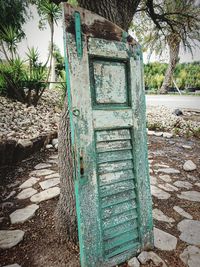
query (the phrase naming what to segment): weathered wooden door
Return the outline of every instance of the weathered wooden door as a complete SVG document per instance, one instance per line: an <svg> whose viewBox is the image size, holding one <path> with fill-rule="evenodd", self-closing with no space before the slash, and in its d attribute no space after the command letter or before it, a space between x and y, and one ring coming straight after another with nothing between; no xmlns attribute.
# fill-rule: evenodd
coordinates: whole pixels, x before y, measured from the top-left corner
<svg viewBox="0 0 200 267"><path fill-rule="evenodd" d="M65 4L65 36L66 64L68 93L71 122L72 141L74 154L75 186L80 248L81 265L85 267L96 266L113 266L130 258L144 248L152 246L152 229L151 202L149 182L145 114L145 101L142 72L142 61L140 48L133 39L114 24L86 10L80 9L75 9Z"/></svg>

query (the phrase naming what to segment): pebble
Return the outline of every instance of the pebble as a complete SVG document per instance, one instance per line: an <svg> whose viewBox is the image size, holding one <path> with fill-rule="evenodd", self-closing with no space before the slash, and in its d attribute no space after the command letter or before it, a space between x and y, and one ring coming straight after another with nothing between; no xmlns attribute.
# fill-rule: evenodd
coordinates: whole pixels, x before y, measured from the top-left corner
<svg viewBox="0 0 200 267"><path fill-rule="evenodd" d="M178 206L174 206L173 209L182 216L188 219L193 219L193 217L183 209L182 208Z"/></svg>
<svg viewBox="0 0 200 267"><path fill-rule="evenodd" d="M163 134L163 132L154 132L154 135L158 137L161 137Z"/></svg>
<svg viewBox="0 0 200 267"><path fill-rule="evenodd" d="M50 188L39 193L31 197L31 202L37 203L57 197L60 193L60 188L58 187L54 187Z"/></svg>
<svg viewBox="0 0 200 267"><path fill-rule="evenodd" d="M24 235L24 231L20 230L0 230L0 248L5 249L11 248L16 245L23 240Z"/></svg>
<svg viewBox="0 0 200 267"><path fill-rule="evenodd" d="M171 195L168 193L157 187L153 185L151 185L151 193L153 196L158 198L159 199L166 199L170 198Z"/></svg>
<svg viewBox="0 0 200 267"><path fill-rule="evenodd" d="M58 178L52 178L54 179L49 179L41 182L39 183L42 189L44 190L57 185L60 183L60 179Z"/></svg>
<svg viewBox="0 0 200 267"><path fill-rule="evenodd" d="M42 170L37 170L33 171L28 175L31 176L38 176L36 177L41 176L45 176L55 173L55 171L48 169L40 169Z"/></svg>
<svg viewBox="0 0 200 267"><path fill-rule="evenodd" d="M184 250L180 255L180 259L189 267L196 267L200 266L200 249L195 246L188 246L188 247L184 249Z"/></svg>
<svg viewBox="0 0 200 267"><path fill-rule="evenodd" d="M175 221L174 219L167 216L160 210L158 209L153 209L153 218L159 221L161 221L171 223L175 222Z"/></svg>
<svg viewBox="0 0 200 267"><path fill-rule="evenodd" d="M58 138L54 138L53 140L52 138L51 144L55 147L56 144L57 146L58 142Z"/></svg>
<svg viewBox="0 0 200 267"><path fill-rule="evenodd" d="M32 196L37 193L37 190L36 190L32 188L27 188L25 189L19 193L16 197L18 199L26 199Z"/></svg>
<svg viewBox="0 0 200 267"><path fill-rule="evenodd" d="M178 223L177 227L181 234L179 237L182 241L186 242L193 245L200 245L200 221L184 219L179 223Z"/></svg>
<svg viewBox="0 0 200 267"><path fill-rule="evenodd" d="M24 208L20 209L17 210L10 214L11 225L12 224L23 223L28 220L32 218L34 215L36 211L39 207L39 206L35 204L31 204L33 205L30 205Z"/></svg>
<svg viewBox="0 0 200 267"><path fill-rule="evenodd" d="M181 146L185 149L192 149L192 146L187 145L183 145Z"/></svg>
<svg viewBox="0 0 200 267"><path fill-rule="evenodd" d="M128 266L131 267L140 267L140 263L136 257L134 257L128 261Z"/></svg>
<svg viewBox="0 0 200 267"><path fill-rule="evenodd" d="M154 252L153 251L149 251L149 252L144 251L140 253L138 257L138 259L141 263L142 264L146 264L147 262L151 260L156 266L158 266L167 267L166 263Z"/></svg>
<svg viewBox="0 0 200 267"><path fill-rule="evenodd" d="M187 200L196 202L200 202L200 192L196 191L184 191L183 193L182 191L180 195L177 195L178 198Z"/></svg>
<svg viewBox="0 0 200 267"><path fill-rule="evenodd" d="M33 168L37 170L49 168L51 167L51 164L44 163L40 163L38 164Z"/></svg>
<svg viewBox="0 0 200 267"><path fill-rule="evenodd" d="M174 185L181 188L191 189L193 187L191 183L186 181L178 181L174 182Z"/></svg>
<svg viewBox="0 0 200 267"><path fill-rule="evenodd" d="M159 178L165 182L171 182L172 180L169 175L160 175Z"/></svg>
<svg viewBox="0 0 200 267"><path fill-rule="evenodd" d="M192 171L196 170L197 167L196 164L194 164L192 160L188 160L184 163L183 168L185 171Z"/></svg>
<svg viewBox="0 0 200 267"><path fill-rule="evenodd" d="M46 149L50 149L54 147L53 146L52 144L47 144L46 147Z"/></svg>
<svg viewBox="0 0 200 267"><path fill-rule="evenodd" d="M177 238L170 234L163 231L159 229L154 227L154 243L155 247L161 250L170 251L176 249L177 242Z"/></svg>
<svg viewBox="0 0 200 267"><path fill-rule="evenodd" d="M172 174L179 174L180 172L180 171L173 168L160 168L162 169L158 169L158 173L161 172L161 173Z"/></svg>
<svg viewBox="0 0 200 267"><path fill-rule="evenodd" d="M40 179L38 178L32 177L30 178L24 182L24 183L19 186L20 189L23 189L31 187L37 183Z"/></svg>

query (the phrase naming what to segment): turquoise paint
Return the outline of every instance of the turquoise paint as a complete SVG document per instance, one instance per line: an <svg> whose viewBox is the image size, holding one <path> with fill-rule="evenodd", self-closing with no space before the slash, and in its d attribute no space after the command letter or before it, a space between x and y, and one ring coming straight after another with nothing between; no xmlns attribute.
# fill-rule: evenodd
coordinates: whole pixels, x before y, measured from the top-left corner
<svg viewBox="0 0 200 267"><path fill-rule="evenodd" d="M76 43L77 53L79 58L81 59L83 54L82 42L81 29L81 22L80 13L76 11L74 12L75 22L75 31Z"/></svg>

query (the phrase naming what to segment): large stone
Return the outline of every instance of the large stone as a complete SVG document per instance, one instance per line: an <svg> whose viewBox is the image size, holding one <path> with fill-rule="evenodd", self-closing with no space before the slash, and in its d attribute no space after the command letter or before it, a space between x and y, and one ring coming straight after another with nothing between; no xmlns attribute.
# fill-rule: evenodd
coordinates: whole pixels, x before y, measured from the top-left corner
<svg viewBox="0 0 200 267"><path fill-rule="evenodd" d="M176 221L172 218L171 218L164 214L161 210L157 209L153 209L153 218L159 221L161 221L171 223L175 222Z"/></svg>
<svg viewBox="0 0 200 267"><path fill-rule="evenodd" d="M154 264L154 265L158 266L167 267L166 263L155 253L151 251L149 252L144 251L140 253L138 257L138 258L141 263L141 264L145 264L149 261L151 260Z"/></svg>
<svg viewBox="0 0 200 267"><path fill-rule="evenodd" d="M33 176L41 177L39 176L45 176L55 173L55 171L48 169L40 169L42 170L37 170L33 171L28 175Z"/></svg>
<svg viewBox="0 0 200 267"><path fill-rule="evenodd" d="M137 258L135 257L134 257L128 261L128 266L131 267L140 267L140 264Z"/></svg>
<svg viewBox="0 0 200 267"><path fill-rule="evenodd" d="M162 169L158 169L157 172L159 173L174 174L178 174L181 172L179 170L172 168L160 168Z"/></svg>
<svg viewBox="0 0 200 267"><path fill-rule="evenodd" d="M154 243L155 247L161 250L171 251L172 250L176 249L177 242L177 238L170 234L163 231L159 229L154 227Z"/></svg>
<svg viewBox="0 0 200 267"><path fill-rule="evenodd" d="M168 193L157 187L153 185L151 185L151 193L153 196L158 198L159 199L166 199L170 198L171 195Z"/></svg>
<svg viewBox="0 0 200 267"><path fill-rule="evenodd" d="M31 204L33 205L30 205L22 209L19 209L10 214L10 219L12 224L21 223L23 223L29 219L31 219L34 215L36 211L39 207L39 206L35 204Z"/></svg>
<svg viewBox="0 0 200 267"><path fill-rule="evenodd" d="M184 191L179 195L177 195L178 198L187 200L196 202L200 202L200 192L196 191Z"/></svg>
<svg viewBox="0 0 200 267"><path fill-rule="evenodd" d="M188 160L184 163L183 168L185 171L191 171L196 170L197 167L196 166L193 162L194 161Z"/></svg>
<svg viewBox="0 0 200 267"><path fill-rule="evenodd" d="M174 186L168 183L163 184L165 185L161 185L160 183L159 187L164 190L167 191L171 192L176 191L178 191L178 189Z"/></svg>
<svg viewBox="0 0 200 267"><path fill-rule="evenodd" d="M36 190L32 188L27 188L25 189L19 193L16 197L19 199L26 199L32 196L37 193L37 190Z"/></svg>
<svg viewBox="0 0 200 267"><path fill-rule="evenodd" d="M192 184L190 182L184 181L177 181L173 183L175 184L174 185L181 188L191 189L192 188Z"/></svg>
<svg viewBox="0 0 200 267"><path fill-rule="evenodd" d="M41 182L39 183L41 187L43 190L48 189L48 188L53 187L59 184L60 183L60 179L58 178L52 178L54 179L49 179Z"/></svg>
<svg viewBox="0 0 200 267"><path fill-rule="evenodd" d="M17 245L17 244L23 240L24 235L24 231L20 230L0 230L0 248L5 249L7 249Z"/></svg>
<svg viewBox="0 0 200 267"><path fill-rule="evenodd" d="M183 241L193 245L200 245L200 221L184 219L184 220L179 223L178 223L177 227L181 234L179 238Z"/></svg>
<svg viewBox="0 0 200 267"><path fill-rule="evenodd" d="M51 164L45 163L40 163L38 164L33 168L37 170L49 168L51 167Z"/></svg>
<svg viewBox="0 0 200 267"><path fill-rule="evenodd" d="M182 208L178 206L174 206L173 209L182 216L188 219L193 219L193 217L183 209Z"/></svg>
<svg viewBox="0 0 200 267"><path fill-rule="evenodd" d="M30 198L31 202L37 203L57 197L60 193L60 188L58 187L52 187L54 188L50 188L35 195Z"/></svg>
<svg viewBox="0 0 200 267"><path fill-rule="evenodd" d="M180 259L189 267L196 267L200 266L200 249L194 246L189 246L182 252L184 253L180 254Z"/></svg>
<svg viewBox="0 0 200 267"><path fill-rule="evenodd" d="M30 178L24 182L24 183L19 186L20 189L23 189L31 187L36 184L39 180L39 178L32 177Z"/></svg>

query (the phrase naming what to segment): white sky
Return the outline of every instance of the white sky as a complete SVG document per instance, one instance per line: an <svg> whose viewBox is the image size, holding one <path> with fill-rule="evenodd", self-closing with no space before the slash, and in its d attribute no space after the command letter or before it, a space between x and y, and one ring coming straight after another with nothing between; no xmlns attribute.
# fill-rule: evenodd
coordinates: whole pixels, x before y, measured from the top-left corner
<svg viewBox="0 0 200 267"><path fill-rule="evenodd" d="M24 27L26 35L26 39L25 39L20 43L19 48L19 52L20 56L25 57L26 57L25 54L27 50L27 46L32 47L32 46L37 47L40 55L40 60L44 62L46 61L48 52L48 47L50 39L50 31L47 24L47 29L46 29L42 31L38 29L39 16L38 16L35 8L32 8L33 16L27 23ZM183 62L200 61L200 48L195 48L197 49L193 49L193 59L190 53L185 53L182 48L180 55L180 62ZM58 26L55 27L55 32L54 41L58 46L60 48L61 54L64 54L63 47L63 36L62 21L60 21L58 25ZM161 59L157 58L153 55L151 56L151 60L149 61L156 61L167 62L167 51L165 57ZM147 57L148 57L147 53L144 53L144 62L147 63Z"/></svg>

